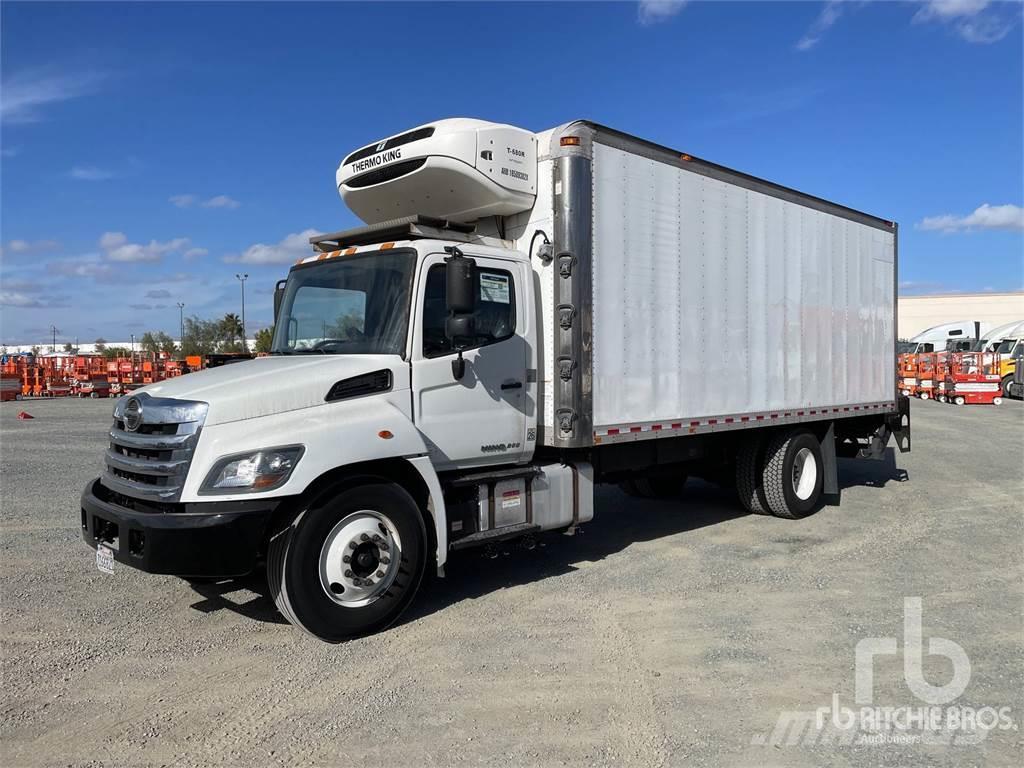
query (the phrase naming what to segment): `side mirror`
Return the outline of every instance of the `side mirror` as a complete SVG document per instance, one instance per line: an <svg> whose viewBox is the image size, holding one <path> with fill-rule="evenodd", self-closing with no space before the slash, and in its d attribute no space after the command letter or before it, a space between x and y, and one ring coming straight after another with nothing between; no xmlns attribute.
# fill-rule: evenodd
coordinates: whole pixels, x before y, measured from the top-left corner
<svg viewBox="0 0 1024 768"><path fill-rule="evenodd" d="M454 254L446 260L447 267L446 274L446 307L450 315L470 314L474 312L476 303L476 263L472 258L464 257L457 247L451 246L445 249Z"/></svg>
<svg viewBox="0 0 1024 768"><path fill-rule="evenodd" d="M465 373L465 361L461 353L467 341L475 335L475 316L477 285L477 275L476 262L471 258L465 257L457 246L446 246L445 251L451 255L446 260L446 308L448 312L444 332L458 353L457 359L452 361L452 372L455 380L461 380Z"/></svg>
<svg viewBox="0 0 1024 768"><path fill-rule="evenodd" d="M275 284L274 297L274 319L276 325L280 309L280 308L284 295L286 280L280 280Z"/></svg>

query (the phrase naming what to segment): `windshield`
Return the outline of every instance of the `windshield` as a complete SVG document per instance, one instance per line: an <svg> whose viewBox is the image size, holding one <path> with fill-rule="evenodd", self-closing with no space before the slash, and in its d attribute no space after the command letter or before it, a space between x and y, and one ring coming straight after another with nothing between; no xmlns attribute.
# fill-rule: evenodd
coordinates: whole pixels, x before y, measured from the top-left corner
<svg viewBox="0 0 1024 768"><path fill-rule="evenodd" d="M1013 348L1017 341L1016 339L1006 339L1001 342L997 348L996 352L1001 355L1006 354L1010 354Z"/></svg>
<svg viewBox="0 0 1024 768"><path fill-rule="evenodd" d="M410 289L415 259L415 252L403 250L381 252L315 263L311 266L294 268L288 277L277 320L272 349L273 354L404 354L410 307Z"/></svg>

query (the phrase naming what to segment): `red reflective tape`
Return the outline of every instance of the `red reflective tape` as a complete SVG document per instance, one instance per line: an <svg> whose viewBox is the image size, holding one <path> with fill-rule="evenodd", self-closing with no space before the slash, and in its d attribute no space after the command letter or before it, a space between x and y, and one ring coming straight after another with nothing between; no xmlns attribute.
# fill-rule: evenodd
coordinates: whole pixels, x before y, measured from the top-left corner
<svg viewBox="0 0 1024 768"><path fill-rule="evenodd" d="M698 421L691 421L690 424L691 427L694 427L699 426L700 422Z"/></svg>
<svg viewBox="0 0 1024 768"><path fill-rule="evenodd" d="M742 416L741 418L741 422L745 422L749 421L749 417L745 416Z"/></svg>
<svg viewBox="0 0 1024 768"><path fill-rule="evenodd" d="M798 411L797 414L797 416L802 416L804 415L804 411Z"/></svg>
<svg viewBox="0 0 1024 768"><path fill-rule="evenodd" d="M642 428L638 426L634 426L636 427L630 427L630 432L641 432Z"/></svg>
<svg viewBox="0 0 1024 768"><path fill-rule="evenodd" d="M714 425L717 424L717 420L713 419L709 419L708 422L710 425Z"/></svg>
<svg viewBox="0 0 1024 768"><path fill-rule="evenodd" d="M734 419L730 417L728 417L724 419L725 423L733 423L734 421Z"/></svg>
<svg viewBox="0 0 1024 768"><path fill-rule="evenodd" d="M671 426L672 429L678 429L682 428L682 423L673 423Z"/></svg>
<svg viewBox="0 0 1024 768"><path fill-rule="evenodd" d="M618 435L619 433L619 429L617 428L612 428L607 431L608 435Z"/></svg>
<svg viewBox="0 0 1024 768"><path fill-rule="evenodd" d="M651 426L652 431L659 431L662 429L662 425L658 424Z"/></svg>
<svg viewBox="0 0 1024 768"><path fill-rule="evenodd" d="M778 414L771 414L770 417L771 419L775 419L778 418Z"/></svg>
<svg viewBox="0 0 1024 768"><path fill-rule="evenodd" d="M757 415L756 418L756 420L763 420L765 416L761 415Z"/></svg>

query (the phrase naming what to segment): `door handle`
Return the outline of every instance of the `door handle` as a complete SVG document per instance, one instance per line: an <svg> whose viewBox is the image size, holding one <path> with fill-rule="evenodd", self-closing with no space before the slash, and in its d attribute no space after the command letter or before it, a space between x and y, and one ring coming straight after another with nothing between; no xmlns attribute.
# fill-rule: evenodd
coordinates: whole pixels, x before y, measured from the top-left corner
<svg viewBox="0 0 1024 768"><path fill-rule="evenodd" d="M507 390L522 389L522 381L514 381L512 382L507 382L502 384L501 387L502 390Z"/></svg>

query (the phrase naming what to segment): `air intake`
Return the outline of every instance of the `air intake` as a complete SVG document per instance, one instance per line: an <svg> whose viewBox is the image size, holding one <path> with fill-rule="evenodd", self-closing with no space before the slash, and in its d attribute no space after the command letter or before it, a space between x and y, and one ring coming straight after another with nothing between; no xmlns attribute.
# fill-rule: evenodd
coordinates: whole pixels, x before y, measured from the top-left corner
<svg viewBox="0 0 1024 768"><path fill-rule="evenodd" d="M399 178L420 168L426 163L426 157L403 162L373 170L351 179L346 183L349 188L359 189Z"/></svg>
<svg viewBox="0 0 1024 768"><path fill-rule="evenodd" d="M388 391L392 389L392 374L388 368L370 373L363 374L336 382L330 389L325 398L325 402L337 401L365 395Z"/></svg>

